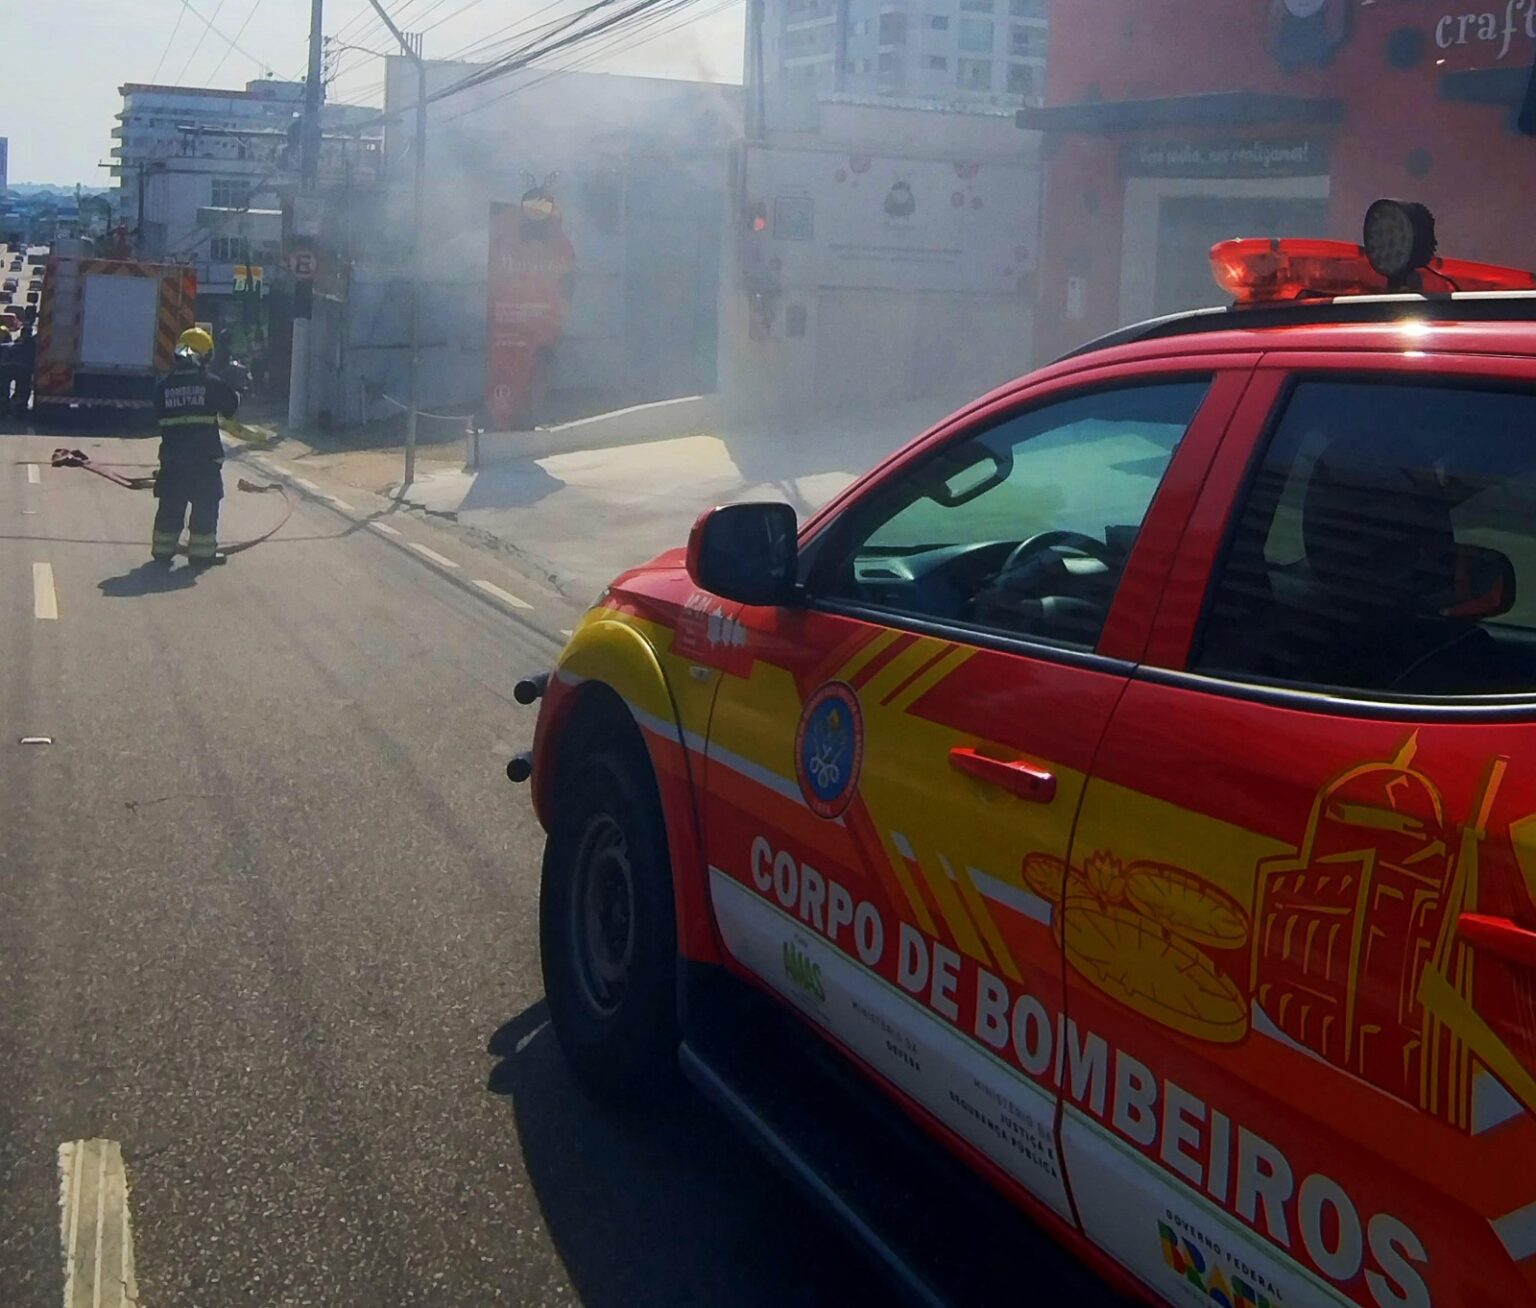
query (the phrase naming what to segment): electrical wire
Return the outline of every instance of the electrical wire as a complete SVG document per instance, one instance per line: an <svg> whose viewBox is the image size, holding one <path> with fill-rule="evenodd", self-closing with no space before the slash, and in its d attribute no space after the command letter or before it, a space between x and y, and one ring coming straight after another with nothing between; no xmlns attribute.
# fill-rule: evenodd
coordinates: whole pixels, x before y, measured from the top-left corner
<svg viewBox="0 0 1536 1308"><path fill-rule="evenodd" d="M513 95L525 92L556 78L578 71L622 49L631 49L734 8L741 0L721 0L700 12L683 16L678 21L631 40L631 32L620 32L567 64L544 70L530 80L519 84L500 94L441 120L441 126L480 111ZM695 0L682 0L668 6L666 11L636 25L635 32L657 26L680 11L691 7Z"/></svg>
<svg viewBox="0 0 1536 1308"><path fill-rule="evenodd" d="M234 39L238 43L265 0L255 0L244 21L238 30ZM226 61L233 45L227 47L208 77L208 83L211 85Z"/></svg>
<svg viewBox="0 0 1536 1308"><path fill-rule="evenodd" d="M533 24L532 20L567 3L567 0L548 0L543 4L520 19L471 42L447 55L449 61L468 61L475 57L483 56L500 46L506 45L530 32L548 24Z"/></svg>
<svg viewBox="0 0 1536 1308"><path fill-rule="evenodd" d="M432 31L471 9L476 7L484 0L467 0L462 6L434 23L422 29L424 33Z"/></svg>
<svg viewBox="0 0 1536 1308"><path fill-rule="evenodd" d="M214 26L227 0L218 0L212 16L207 26L199 36L195 45L175 83L179 87L183 83L190 68L206 39L209 31L217 30Z"/></svg>
<svg viewBox="0 0 1536 1308"><path fill-rule="evenodd" d="M178 10L176 21L166 45L157 63L149 81L152 85L157 82L160 72L173 46L187 11L184 7Z"/></svg>
<svg viewBox="0 0 1536 1308"><path fill-rule="evenodd" d="M472 73L429 96L430 103L487 83L527 65L536 59L600 34L629 19L652 8L680 2L677 0L638 0L617 12L573 32L577 24L601 10L609 8L619 0L595 0L562 21L549 25L549 31L539 38L544 45L531 44L484 65Z"/></svg>
<svg viewBox="0 0 1536 1308"><path fill-rule="evenodd" d="M187 0L180 0L185 12L191 13L206 28L212 31L230 48L235 50L264 70L267 66L266 62L258 58L216 29L208 19Z"/></svg>

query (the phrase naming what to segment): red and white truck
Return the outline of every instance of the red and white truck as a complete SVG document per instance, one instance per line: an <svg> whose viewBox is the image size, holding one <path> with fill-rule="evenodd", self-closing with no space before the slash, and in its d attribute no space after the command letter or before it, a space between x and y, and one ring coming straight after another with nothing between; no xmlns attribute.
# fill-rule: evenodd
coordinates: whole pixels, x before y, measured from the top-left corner
<svg viewBox="0 0 1536 1308"><path fill-rule="evenodd" d="M37 324L34 405L37 416L60 418L107 410L152 410L155 379L170 368L177 339L195 320L197 281L194 267L56 253L49 257Z"/></svg>

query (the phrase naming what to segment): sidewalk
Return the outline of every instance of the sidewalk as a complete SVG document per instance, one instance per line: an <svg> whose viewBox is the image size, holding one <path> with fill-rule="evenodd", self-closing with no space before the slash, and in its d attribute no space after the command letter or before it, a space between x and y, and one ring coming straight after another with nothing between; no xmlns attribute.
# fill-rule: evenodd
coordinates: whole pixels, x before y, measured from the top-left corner
<svg viewBox="0 0 1536 1308"><path fill-rule="evenodd" d="M477 473L461 468L429 470L418 461L418 478L405 497L407 503L513 545L517 553L575 597L594 594L617 573L684 543L698 513L726 501L759 498L787 501L804 517L878 462L959 406L957 402L926 400L871 413L822 416L790 427L722 426L719 432L500 462Z"/></svg>

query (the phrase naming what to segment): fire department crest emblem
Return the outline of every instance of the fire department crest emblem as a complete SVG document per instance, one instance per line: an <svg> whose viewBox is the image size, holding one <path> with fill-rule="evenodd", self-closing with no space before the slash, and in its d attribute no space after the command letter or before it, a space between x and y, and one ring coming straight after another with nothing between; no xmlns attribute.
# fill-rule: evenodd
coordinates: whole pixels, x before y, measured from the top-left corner
<svg viewBox="0 0 1536 1308"><path fill-rule="evenodd" d="M832 682L819 689L804 706L796 737L796 770L801 791L810 809L822 818L834 819L846 809L855 791L862 762L863 728L861 711L854 690L842 682Z"/></svg>

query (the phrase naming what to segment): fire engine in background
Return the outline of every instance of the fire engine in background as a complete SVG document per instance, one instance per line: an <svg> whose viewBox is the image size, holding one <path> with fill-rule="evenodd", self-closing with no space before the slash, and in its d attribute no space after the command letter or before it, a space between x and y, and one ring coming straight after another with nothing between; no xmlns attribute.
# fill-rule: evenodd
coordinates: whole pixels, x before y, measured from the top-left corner
<svg viewBox="0 0 1536 1308"><path fill-rule="evenodd" d="M195 324L196 270L187 266L91 257L61 252L49 256L37 326L34 403L37 416L58 418L109 409L152 412L155 378L170 368L175 343L181 333Z"/></svg>

